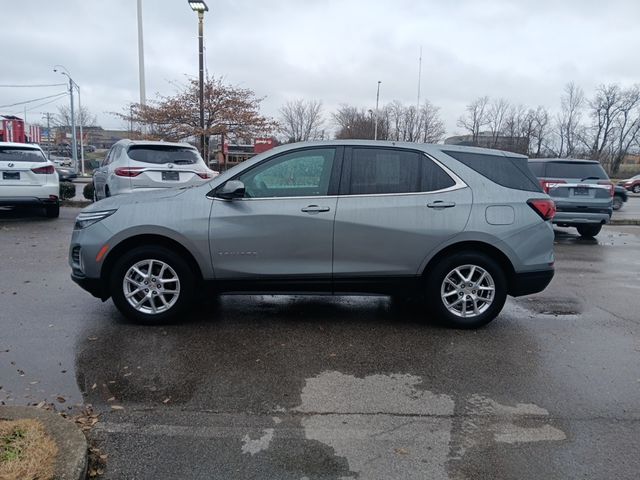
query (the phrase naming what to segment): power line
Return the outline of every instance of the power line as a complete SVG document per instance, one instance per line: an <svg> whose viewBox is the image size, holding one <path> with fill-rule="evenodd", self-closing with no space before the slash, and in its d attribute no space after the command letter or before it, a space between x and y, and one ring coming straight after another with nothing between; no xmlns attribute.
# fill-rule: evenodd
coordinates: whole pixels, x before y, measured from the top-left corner
<svg viewBox="0 0 640 480"><path fill-rule="evenodd" d="M0 105L0 108L7 108L22 105L39 101L44 100L62 95L66 95L66 92L61 92L63 93L60 93L43 97L25 101L21 102L13 103L15 104Z"/></svg>
<svg viewBox="0 0 640 480"><path fill-rule="evenodd" d="M10 84L0 85L0 88L26 88L47 87L62 86L66 86L66 83L58 83L56 84Z"/></svg>
<svg viewBox="0 0 640 480"><path fill-rule="evenodd" d="M26 109L27 112L32 111L46 105L56 102L68 94L66 92L62 94L61 94L55 98L46 102L41 103ZM12 115L16 115L20 113L24 110L13 111Z"/></svg>

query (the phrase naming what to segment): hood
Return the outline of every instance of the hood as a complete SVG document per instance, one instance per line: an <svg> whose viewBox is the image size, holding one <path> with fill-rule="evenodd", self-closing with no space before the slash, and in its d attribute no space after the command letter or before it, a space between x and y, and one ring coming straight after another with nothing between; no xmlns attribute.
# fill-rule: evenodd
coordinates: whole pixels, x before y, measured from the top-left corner
<svg viewBox="0 0 640 480"><path fill-rule="evenodd" d="M172 188L168 189L163 189L119 195L106 198L91 204L81 211L88 212L115 209L119 208L123 206L145 203L154 203L161 200L176 197L185 193L189 189L181 188Z"/></svg>

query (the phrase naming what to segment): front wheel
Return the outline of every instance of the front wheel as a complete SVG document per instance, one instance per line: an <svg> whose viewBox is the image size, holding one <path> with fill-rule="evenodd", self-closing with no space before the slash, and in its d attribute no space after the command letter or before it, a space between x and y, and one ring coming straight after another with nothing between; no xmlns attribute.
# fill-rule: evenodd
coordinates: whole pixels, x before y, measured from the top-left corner
<svg viewBox="0 0 640 480"><path fill-rule="evenodd" d="M115 306L128 318L138 323L147 324L159 324L171 322L192 303L195 281L193 272L186 261L175 253L161 246L141 246L126 253L115 263L110 280L110 289Z"/></svg>
<svg viewBox="0 0 640 480"><path fill-rule="evenodd" d="M45 214L47 218L58 218L60 213L60 207L59 203L55 203L57 204L47 205L45 207Z"/></svg>
<svg viewBox="0 0 640 480"><path fill-rule="evenodd" d="M433 306L437 315L447 326L468 329L481 327L493 320L501 311L507 297L507 286L504 272L499 264L489 256L481 253L471 252L460 252L444 258L435 265L428 278L427 285L427 298L429 305Z"/></svg>
<svg viewBox="0 0 640 480"><path fill-rule="evenodd" d="M613 210L618 210L621 208L622 208L624 202L620 196L617 195L613 197L612 206Z"/></svg>
<svg viewBox="0 0 640 480"><path fill-rule="evenodd" d="M638 193L640 193L640 184L637 184L633 186L632 191L637 194Z"/></svg>
<svg viewBox="0 0 640 480"><path fill-rule="evenodd" d="M600 232L602 228L602 225L599 224L595 225L580 225L576 227L579 235L583 237L590 238L597 236Z"/></svg>

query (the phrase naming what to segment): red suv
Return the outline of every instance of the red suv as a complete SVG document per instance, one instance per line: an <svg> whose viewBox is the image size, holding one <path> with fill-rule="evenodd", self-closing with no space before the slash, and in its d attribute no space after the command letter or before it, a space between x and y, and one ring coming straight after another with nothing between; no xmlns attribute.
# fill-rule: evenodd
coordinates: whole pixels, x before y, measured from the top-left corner
<svg viewBox="0 0 640 480"><path fill-rule="evenodd" d="M640 173L639 175L635 175L635 176L625 180L619 181L618 185L622 186L626 189L635 193L640 193Z"/></svg>

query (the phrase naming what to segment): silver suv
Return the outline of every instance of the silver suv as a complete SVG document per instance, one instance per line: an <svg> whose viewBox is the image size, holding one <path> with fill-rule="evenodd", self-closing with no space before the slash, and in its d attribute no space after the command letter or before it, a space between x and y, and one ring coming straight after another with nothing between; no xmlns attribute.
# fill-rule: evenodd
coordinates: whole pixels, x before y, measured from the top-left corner
<svg viewBox="0 0 640 480"><path fill-rule="evenodd" d="M120 311L135 322L156 323L174 319L194 303L196 292L239 293L303 293L423 295L428 303L427 317L436 317L455 327L472 328L486 324L500 313L507 295L518 296L542 291L554 274L552 218L555 206L527 167L527 157L479 148L370 141L334 141L286 145L263 153L200 186L114 197L94 203L78 214L71 242L69 259L73 280L102 301L111 297Z"/></svg>
<svg viewBox="0 0 640 480"><path fill-rule="evenodd" d="M556 214L553 220L554 224L564 227L575 227L580 235L584 237L594 237L599 233L603 225L609 222L613 211L614 186L599 162L590 160L562 159L553 158L549 159L529 159L529 166L531 170L539 179L542 189L552 197L556 205Z"/></svg>
<svg viewBox="0 0 640 480"><path fill-rule="evenodd" d="M217 173L208 168L199 153L192 145L185 143L175 143L155 141L143 141L121 140L113 145L99 167L94 171L93 180L96 201L111 196L136 191L175 187L198 184L202 183L213 178Z"/></svg>

